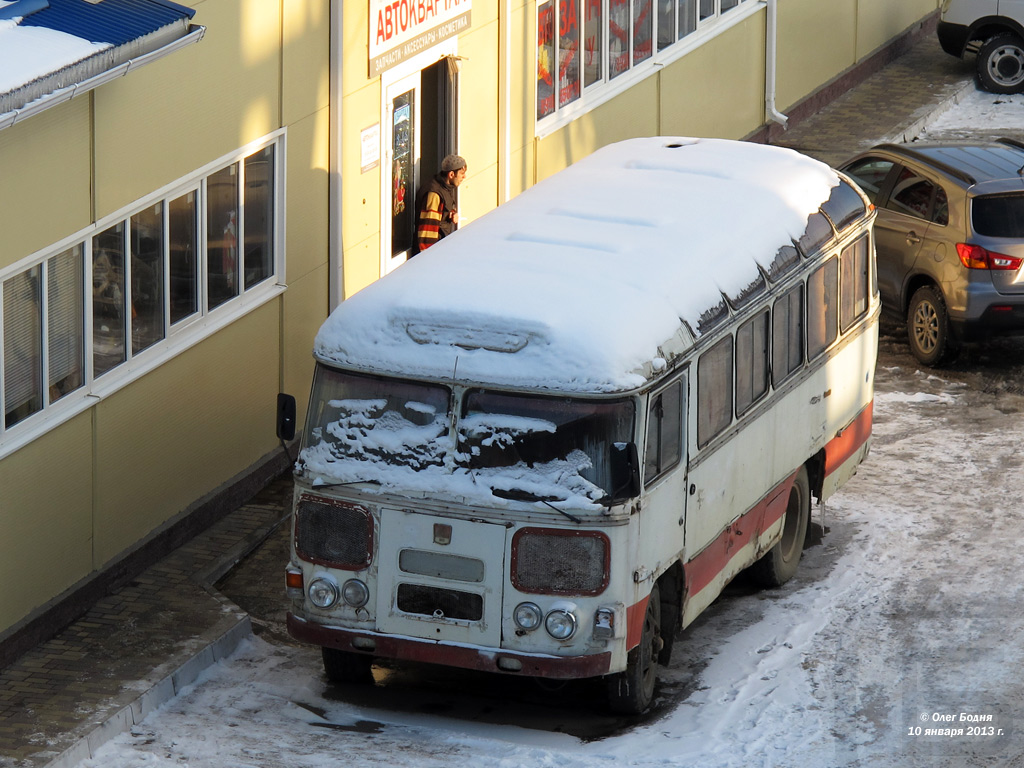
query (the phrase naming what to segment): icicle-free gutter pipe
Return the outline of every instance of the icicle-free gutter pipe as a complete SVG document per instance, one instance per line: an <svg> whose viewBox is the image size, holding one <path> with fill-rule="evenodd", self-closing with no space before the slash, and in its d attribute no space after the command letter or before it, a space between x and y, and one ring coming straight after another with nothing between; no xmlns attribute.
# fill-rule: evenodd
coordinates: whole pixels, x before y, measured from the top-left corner
<svg viewBox="0 0 1024 768"><path fill-rule="evenodd" d="M776 85L777 69L776 65L777 53L777 0L765 0L767 17L766 21L765 106L766 112L770 119L786 128L789 117L779 112L776 106Z"/></svg>

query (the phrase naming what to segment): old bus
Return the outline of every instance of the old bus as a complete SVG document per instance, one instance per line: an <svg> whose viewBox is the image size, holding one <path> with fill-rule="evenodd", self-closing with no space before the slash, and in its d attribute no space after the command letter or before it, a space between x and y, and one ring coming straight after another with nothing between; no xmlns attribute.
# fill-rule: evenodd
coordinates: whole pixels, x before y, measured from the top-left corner
<svg viewBox="0 0 1024 768"><path fill-rule="evenodd" d="M374 659L410 660L538 678L605 678L612 710L642 712L652 701L657 665L667 663L674 639L745 568L765 586L781 585L794 575L804 546L813 496L822 502L849 478L869 451L878 314L871 229L873 210L856 186L823 164L787 149L723 140L647 138L607 146L480 218L339 305L315 339L316 371L295 474L291 559L286 570L291 635L322 647L325 673L335 681L369 681Z"/></svg>

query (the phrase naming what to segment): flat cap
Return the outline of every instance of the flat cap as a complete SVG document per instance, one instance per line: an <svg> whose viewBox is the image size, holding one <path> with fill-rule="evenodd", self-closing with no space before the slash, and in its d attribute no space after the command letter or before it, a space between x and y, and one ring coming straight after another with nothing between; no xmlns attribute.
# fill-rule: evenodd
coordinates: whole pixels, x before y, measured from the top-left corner
<svg viewBox="0 0 1024 768"><path fill-rule="evenodd" d="M467 167L467 161L462 157L455 154L448 154L442 161L440 171L446 173L452 171L457 171Z"/></svg>

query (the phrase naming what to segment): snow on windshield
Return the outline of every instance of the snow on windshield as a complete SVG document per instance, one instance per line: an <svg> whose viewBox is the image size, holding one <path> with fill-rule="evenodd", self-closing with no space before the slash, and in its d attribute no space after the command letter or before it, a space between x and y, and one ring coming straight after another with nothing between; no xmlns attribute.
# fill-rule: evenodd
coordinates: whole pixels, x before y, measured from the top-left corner
<svg viewBox="0 0 1024 768"><path fill-rule="evenodd" d="M597 500L607 496L612 482L606 459L611 443L629 436L633 410L620 402L573 405L560 401L476 393L476 402L496 401L499 406L520 403L520 408L552 413L568 424L560 430L556 421L516 412L473 412L459 422L457 445L450 434L449 389L438 385L349 374L320 366L315 381L307 433L296 468L316 485L357 483L370 484L365 490L445 498L460 498L472 503L503 507L511 500L554 504L575 508L598 509ZM588 451L602 458L600 469Z"/></svg>
<svg viewBox="0 0 1024 768"><path fill-rule="evenodd" d="M514 387L583 392L623 391L639 386L692 345L702 314L722 302L722 293L736 297L760 277L759 265L768 270L778 251L803 235L809 215L817 211L840 180L826 165L787 149L727 140L647 138L610 145L539 184L453 234L342 303L320 329L315 348L319 358L365 370Z"/></svg>

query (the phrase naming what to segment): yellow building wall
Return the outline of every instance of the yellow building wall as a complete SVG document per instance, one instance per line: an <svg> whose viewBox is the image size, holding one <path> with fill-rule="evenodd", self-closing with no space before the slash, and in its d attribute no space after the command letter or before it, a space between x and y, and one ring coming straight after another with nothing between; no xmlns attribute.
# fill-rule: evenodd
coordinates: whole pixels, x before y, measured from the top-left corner
<svg viewBox="0 0 1024 768"><path fill-rule="evenodd" d="M466 158L468 167L465 181L461 184L459 194L460 218L468 222L497 206L499 202L497 184L500 151L499 98L499 28L497 13L498 3L481 3L474 5L471 30L459 37L459 91L472 97L461 97L459 121L459 153ZM434 173L436 169L423 168L422 178Z"/></svg>
<svg viewBox="0 0 1024 768"><path fill-rule="evenodd" d="M857 0L778 0L777 86L776 102L782 112L856 63Z"/></svg>
<svg viewBox="0 0 1024 768"><path fill-rule="evenodd" d="M198 4L194 22L208 27L203 40L94 91L95 105L96 180L96 216L101 217L266 134L280 126L281 0L209 1Z"/></svg>
<svg viewBox="0 0 1024 768"><path fill-rule="evenodd" d="M739 139L750 134L762 125L764 112L765 41L765 13L758 13L733 26L707 44L696 48L662 70L660 76L660 135L669 135Z"/></svg>
<svg viewBox="0 0 1024 768"><path fill-rule="evenodd" d="M54 233L68 235L87 226L91 220L89 191L90 185L89 99L81 98L57 106L37 116L0 131L0 187L3 191L3 202L0 206L0 269L54 243Z"/></svg>
<svg viewBox="0 0 1024 768"><path fill-rule="evenodd" d="M856 33L856 55L858 62L929 14L937 10L941 4L941 0L901 0L897 3L890 0L858 0L857 9L858 13Z"/></svg>
<svg viewBox="0 0 1024 768"><path fill-rule="evenodd" d="M329 191L328 158L329 112L327 107L289 126L287 138L286 188L287 192L286 251L288 257L286 277L289 284L326 264L328 256L328 241Z"/></svg>
<svg viewBox="0 0 1024 768"><path fill-rule="evenodd" d="M0 583L5 585L0 591L0 632L89 574L92 569L92 453L91 449L92 419L90 412L85 412L66 422L0 462Z"/></svg>
<svg viewBox="0 0 1024 768"><path fill-rule="evenodd" d="M190 502L200 498L270 452L278 442L272 425L278 388L280 300L273 300L94 406L95 432L95 566L101 567L184 509Z"/></svg>
<svg viewBox="0 0 1024 768"><path fill-rule="evenodd" d="M295 395L297 402L297 425L303 425L308 402L310 386L314 367L313 348L315 334L327 314L328 299L325 288L328 280L328 267L325 261L315 270L289 283L288 291L282 297L283 302L282 363L281 391Z"/></svg>
<svg viewBox="0 0 1024 768"><path fill-rule="evenodd" d="M284 0L282 6L283 19L282 78L282 123L293 124L328 106L330 102L330 0ZM324 142L326 152L326 136Z"/></svg>

